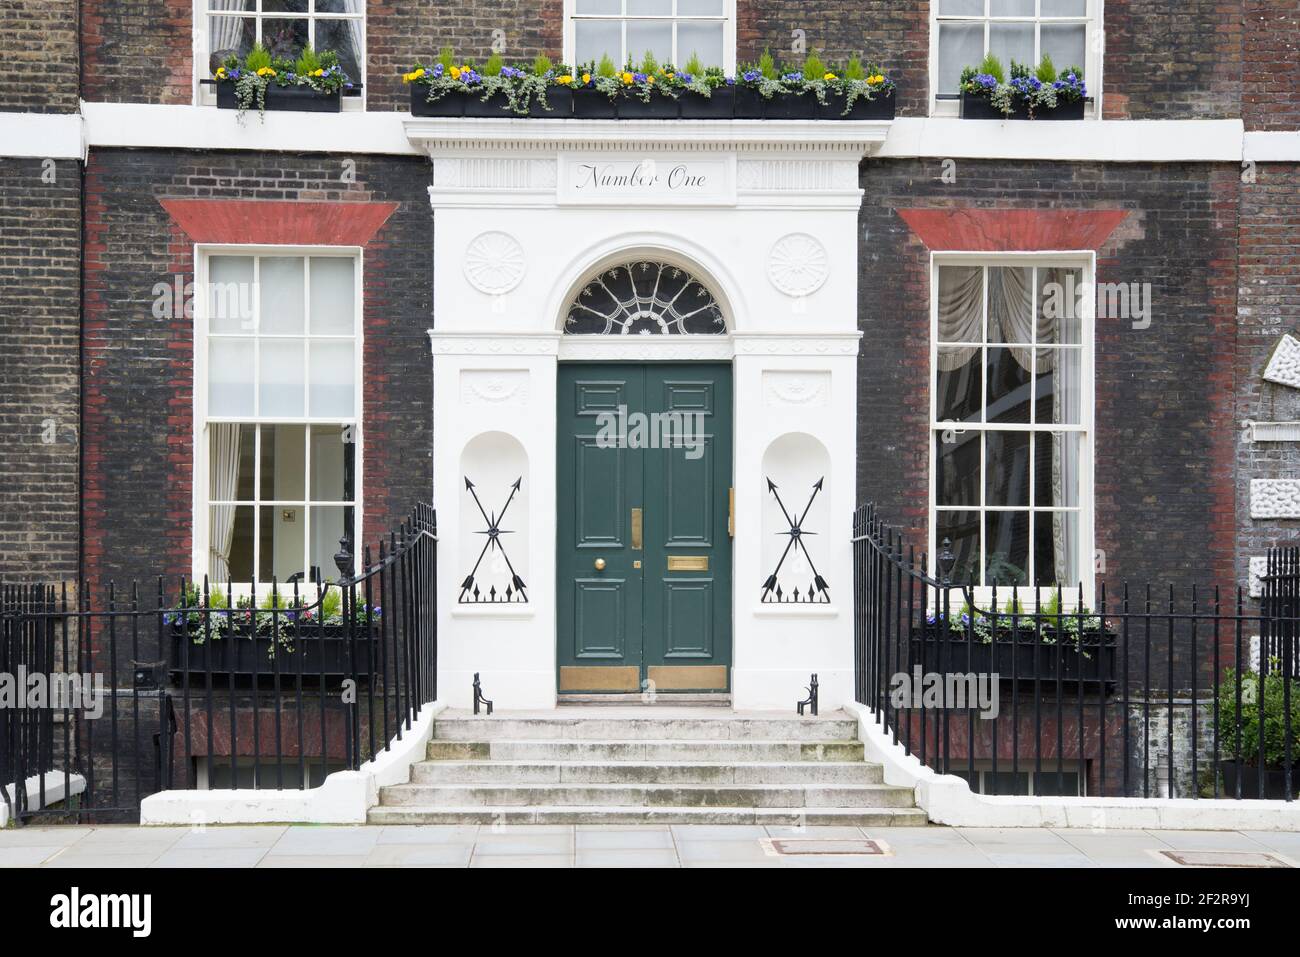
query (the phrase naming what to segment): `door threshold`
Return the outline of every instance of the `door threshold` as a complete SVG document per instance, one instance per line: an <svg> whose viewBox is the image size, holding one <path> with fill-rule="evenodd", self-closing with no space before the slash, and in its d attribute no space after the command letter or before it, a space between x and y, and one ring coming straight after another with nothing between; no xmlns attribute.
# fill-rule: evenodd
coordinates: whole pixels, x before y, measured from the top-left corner
<svg viewBox="0 0 1300 957"><path fill-rule="evenodd" d="M594 705L643 705L649 707L659 706L676 707L688 705L730 708L732 704L731 696L726 693L676 693L662 692L652 696L636 693L580 694L576 693L557 695L557 706L576 705L587 707Z"/></svg>

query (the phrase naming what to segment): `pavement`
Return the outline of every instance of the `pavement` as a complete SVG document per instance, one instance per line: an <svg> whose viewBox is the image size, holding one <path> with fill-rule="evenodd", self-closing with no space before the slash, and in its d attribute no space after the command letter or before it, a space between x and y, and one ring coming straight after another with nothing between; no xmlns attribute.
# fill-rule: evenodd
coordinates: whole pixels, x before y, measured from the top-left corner
<svg viewBox="0 0 1300 957"><path fill-rule="evenodd" d="M1079 867L1292 866L1300 865L1300 833L917 827L888 828L661 825L494 826L490 825L362 826L267 825L183 827L100 826L28 827L0 830L0 867L600 867Z"/></svg>

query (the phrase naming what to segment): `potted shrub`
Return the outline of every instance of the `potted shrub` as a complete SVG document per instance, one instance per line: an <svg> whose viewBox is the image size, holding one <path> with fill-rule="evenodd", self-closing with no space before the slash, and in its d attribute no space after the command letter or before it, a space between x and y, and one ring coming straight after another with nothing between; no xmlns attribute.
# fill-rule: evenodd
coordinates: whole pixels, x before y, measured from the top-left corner
<svg viewBox="0 0 1300 957"><path fill-rule="evenodd" d="M716 67L703 68L697 55L692 55L684 70L676 74L681 87L678 99L681 118L696 118L729 119L733 117L734 103L734 81L729 81L721 69Z"/></svg>
<svg viewBox="0 0 1300 957"><path fill-rule="evenodd" d="M618 118L623 119L674 119L678 114L676 91L668 81L668 72L661 68L652 53L647 51L639 67L635 67L629 62L624 68L619 78L623 85L623 93L618 102Z"/></svg>
<svg viewBox="0 0 1300 957"><path fill-rule="evenodd" d="M734 103L733 114L735 118L760 119L764 116L766 103L784 90L777 76L776 66L769 50L765 50L757 63L746 66L736 79L734 90Z"/></svg>
<svg viewBox="0 0 1300 957"><path fill-rule="evenodd" d="M990 53L978 68L967 67L963 72L961 82L961 117L968 119L1083 119L1086 91L1082 71L1075 66L1059 76L1050 57L1045 54L1037 69L1031 71L1028 66L1012 61L1009 82L1005 77L1001 62Z"/></svg>
<svg viewBox="0 0 1300 957"><path fill-rule="evenodd" d="M622 87L612 60L606 54L598 65L588 64L575 78L573 93L573 116L577 118L598 119L612 119L618 115L617 103Z"/></svg>
<svg viewBox="0 0 1300 957"><path fill-rule="evenodd" d="M214 74L218 108L239 110L240 116L255 105L261 116L267 111L339 112L342 91L353 86L339 64L337 54L328 50L318 53L309 46L305 47L296 60L274 59L266 48L258 43L241 63L237 56L228 57Z"/></svg>
<svg viewBox="0 0 1300 957"><path fill-rule="evenodd" d="M480 73L468 65L462 69L461 78L470 92L465 104L464 116L469 117L500 117L510 111L512 83L517 72L514 68L505 66L500 55L493 53Z"/></svg>
<svg viewBox="0 0 1300 957"><path fill-rule="evenodd" d="M894 82L878 67L864 68L858 57L853 57L845 65L842 76L829 71L826 75L824 101L819 102L816 115L822 119L894 119L896 103Z"/></svg>
<svg viewBox="0 0 1300 957"><path fill-rule="evenodd" d="M1086 92L1082 70L1077 67L1070 67L1063 74L1058 73L1049 55L1045 54L1033 75L1024 79L1022 85L1032 91L1026 95L1030 118L1057 120L1083 120Z"/></svg>
<svg viewBox="0 0 1300 957"><path fill-rule="evenodd" d="M1218 765L1222 797L1235 798L1239 777L1243 798L1285 799L1286 795L1284 762L1286 758L1286 690L1281 662L1273 658L1262 682L1257 672L1247 671L1241 674L1241 710L1237 710L1237 674L1232 668L1227 669L1219 686L1217 727L1220 753ZM1300 797L1300 744L1295 740L1300 734L1300 680L1290 679L1290 728L1292 740L1292 798ZM1260 792L1260 730L1261 710L1263 721L1263 793ZM1241 752L1237 753L1237 743L1240 730Z"/></svg>
<svg viewBox="0 0 1300 957"><path fill-rule="evenodd" d="M1015 117L1019 109L1021 116L1027 117L1027 113L1018 102L1015 89L1006 82L1005 70L1000 60L990 52L978 67L968 67L963 70L960 83L961 97L960 115L962 119L1003 120Z"/></svg>
<svg viewBox="0 0 1300 957"><path fill-rule="evenodd" d="M403 76L403 82L411 86L411 113L416 116L462 116L468 98L466 85L462 80L462 68L456 64L454 53L450 47L443 47L436 62L428 66L417 63L414 69Z"/></svg>

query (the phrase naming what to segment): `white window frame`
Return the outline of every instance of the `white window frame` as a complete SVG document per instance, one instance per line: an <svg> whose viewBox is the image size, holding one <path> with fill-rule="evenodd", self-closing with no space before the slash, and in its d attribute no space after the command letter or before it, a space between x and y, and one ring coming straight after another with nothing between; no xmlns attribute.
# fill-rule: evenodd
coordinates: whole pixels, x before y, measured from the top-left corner
<svg viewBox="0 0 1300 957"><path fill-rule="evenodd" d="M939 0L931 0L929 69L930 115L936 117L957 117L961 111L958 99L939 99L939 23L985 23L985 51L989 50L989 23L1077 23L1082 19L1086 19L1085 42L1085 63L1079 64L1085 72L1085 83L1092 102L1085 104L1085 118L1097 119L1101 118L1104 40L1103 0L1088 0L1087 17L989 17L990 0L985 0L985 16L939 16ZM1035 30L1035 67L1040 57L1040 31ZM1066 68L1076 64L1056 64L1058 68ZM1041 0L1035 0L1036 10L1041 9ZM1009 70L1010 64L1003 64Z"/></svg>
<svg viewBox="0 0 1300 957"><path fill-rule="evenodd" d="M216 89L201 82L212 78L208 70L209 50L208 16L213 14L208 8L208 0L193 0L193 16L192 43L194 67L193 92L195 105L216 107ZM364 111L367 92L366 74L368 70L368 15L364 8L359 18L350 13L314 13L315 0L310 0L308 12L284 15L268 13L264 16L272 19L349 20L360 19L362 26L362 42L360 64L362 76L349 78L361 84L360 96L342 96L341 109L345 111ZM261 9L263 0L257 0L257 11L242 11L243 17L254 16L257 22L257 39L261 38L263 14Z"/></svg>
<svg viewBox="0 0 1300 957"><path fill-rule="evenodd" d="M194 364L192 570L192 581L201 583L208 572L210 504L209 499L209 447L207 427L210 421L237 421L245 424L266 425L290 424L351 425L354 445L353 493L354 497L352 534L355 568L359 568L364 499L363 371L364 335L363 294L364 260L361 246L303 246L212 244L194 245L195 289L193 300L194 332ZM326 256L355 259L354 314L354 408L352 417L263 417L258 415L208 418L208 376L209 298L207 294L210 257L217 255L297 257ZM310 472L304 472L304 502L283 503L304 509L304 540L310 543ZM248 594L250 582L229 582L233 594ZM304 382L309 382L310 350L304 350ZM270 582L256 581L259 596L269 590ZM321 570L325 578L333 578L338 570ZM260 438L254 459L260 469ZM258 504L278 508L275 500ZM255 258L254 283L258 278Z"/></svg>
<svg viewBox="0 0 1300 957"><path fill-rule="evenodd" d="M1082 269L1083 294L1081 304L1080 424L1060 430L1080 434L1078 566L1084 591L1061 584L1062 603L1072 607L1081 601L1091 607L1095 597L1094 461L1095 421L1096 252L1092 250L1002 253L973 252L932 252L930 269L929 404L927 433L928 485L927 501L930 574L938 580L942 575L937 558L942 546L937 539L937 468L935 435L953 426L937 419L939 266L975 266L1064 267ZM995 431L1052 432L1036 424L998 423L962 424L962 431ZM985 481L980 482L980 505L945 508L944 511L977 511L983 528ZM1033 607L1036 591L1032 583L1017 590L1019 599L1027 607ZM973 588L977 601L990 601L994 587L980 585ZM996 596L1000 605L1010 600L1012 588L999 585ZM984 402L987 406L987 379L982 375ZM1058 510L1046 505L1031 510L1047 512ZM987 275L985 276L984 309L987 315ZM1049 599L1048 589L1043 588L1043 600Z"/></svg>
<svg viewBox="0 0 1300 957"><path fill-rule="evenodd" d="M603 20L633 20L686 21L723 21L723 69L729 75L735 74L736 66L736 0L723 0L723 13L718 16L680 16L675 14L652 16L617 14L600 14L580 15L576 13L576 0L564 0L563 61L575 67L576 45L575 22L580 19ZM677 33L674 29L673 36L674 53L673 64L680 68L685 64L676 60ZM624 62L626 59L626 28L623 33ZM644 51L634 56L634 61L638 63ZM626 10L627 0L622 0L622 9ZM677 0L673 0L675 12ZM620 67L624 64L620 62L615 65Z"/></svg>

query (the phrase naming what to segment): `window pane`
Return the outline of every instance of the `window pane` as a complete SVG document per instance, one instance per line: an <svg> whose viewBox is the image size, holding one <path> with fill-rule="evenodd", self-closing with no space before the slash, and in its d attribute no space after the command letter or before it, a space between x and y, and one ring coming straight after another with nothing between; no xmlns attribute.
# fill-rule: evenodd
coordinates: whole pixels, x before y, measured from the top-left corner
<svg viewBox="0 0 1300 957"><path fill-rule="evenodd" d="M1041 17L1061 17L1065 16L1082 17L1087 16L1087 0L1041 0Z"/></svg>
<svg viewBox="0 0 1300 957"><path fill-rule="evenodd" d="M304 415L304 372L303 343L299 340L285 340L263 339L260 345L259 392L259 414L268 417L295 417Z"/></svg>
<svg viewBox="0 0 1300 957"><path fill-rule="evenodd" d="M305 500L305 479L304 472L306 465L305 426L281 424L261 426L261 480L260 500L296 502Z"/></svg>
<svg viewBox="0 0 1300 957"><path fill-rule="evenodd" d="M1029 467L1030 435L1025 432L988 432L985 436L985 465L986 505L992 507L1024 507L1029 505Z"/></svg>
<svg viewBox="0 0 1300 957"><path fill-rule="evenodd" d="M990 0L990 15L994 17L1019 16L1033 17L1035 13L1035 0Z"/></svg>
<svg viewBox="0 0 1300 957"><path fill-rule="evenodd" d="M212 582L249 582L253 576L254 506L209 506L209 550L208 575Z"/></svg>
<svg viewBox="0 0 1300 957"><path fill-rule="evenodd" d="M645 21L628 21L626 25L627 49L628 55L634 65L639 65L647 51L651 52L659 63L671 62L672 24L669 22Z"/></svg>
<svg viewBox="0 0 1300 957"><path fill-rule="evenodd" d="M938 342L983 342L983 271L981 267L942 266L939 270Z"/></svg>
<svg viewBox="0 0 1300 957"><path fill-rule="evenodd" d="M986 422L1029 424L1032 409L1030 368L1032 348L1007 348L989 347L988 352Z"/></svg>
<svg viewBox="0 0 1300 957"><path fill-rule="evenodd" d="M308 21L304 19L292 19L264 18L262 22L262 41L273 57L295 59L309 42Z"/></svg>
<svg viewBox="0 0 1300 957"><path fill-rule="evenodd" d="M254 275L253 258L246 256L214 256L209 260L207 293L209 330L216 333L244 332L252 331L254 316Z"/></svg>
<svg viewBox="0 0 1300 957"><path fill-rule="evenodd" d="M936 387L937 413L938 421L969 422L980 423L982 404L981 360L982 350L978 347L939 347L937 354Z"/></svg>
<svg viewBox="0 0 1300 957"><path fill-rule="evenodd" d="M1037 433L1035 437L1035 475L1034 506L1041 507L1073 508L1079 505L1080 458L1081 436L1077 433Z"/></svg>
<svg viewBox="0 0 1300 957"><path fill-rule="evenodd" d="M621 0L575 0L575 12L579 14L618 14L622 13Z"/></svg>
<svg viewBox="0 0 1300 957"><path fill-rule="evenodd" d="M311 312L311 331L315 334L353 334L355 330L355 262L350 259L330 257L313 257L310 264Z"/></svg>
<svg viewBox="0 0 1300 957"><path fill-rule="evenodd" d="M208 433L209 487L208 493L209 501L216 502L240 500L251 501L253 497L253 446L255 427L231 423L210 423L207 428Z"/></svg>
<svg viewBox="0 0 1300 957"><path fill-rule="evenodd" d="M979 549L980 530L979 513L974 511L951 512L941 511L936 514L936 553L935 572L941 575L942 571L938 564L937 556L942 550L945 538L951 541L951 550L956 559L949 578L956 583L979 583Z"/></svg>
<svg viewBox="0 0 1300 957"><path fill-rule="evenodd" d="M981 433L974 431L940 430L936 434L935 460L936 464L936 505L941 507L956 506L978 506L980 495L980 461Z"/></svg>
<svg viewBox="0 0 1300 957"><path fill-rule="evenodd" d="M1035 25L1031 23L995 23L990 26L989 45L991 50L1003 63L1009 75L1012 62L1033 66L1035 60L1034 51L1034 41Z"/></svg>
<svg viewBox="0 0 1300 957"><path fill-rule="evenodd" d="M616 66L622 64L621 25L618 21L576 21L575 26L575 54L578 64L598 63L603 55L608 55Z"/></svg>
<svg viewBox="0 0 1300 957"><path fill-rule="evenodd" d="M672 15L672 0L627 0L627 7L626 11L628 15Z"/></svg>
<svg viewBox="0 0 1300 957"><path fill-rule="evenodd" d="M961 73L966 66L978 66L984 56L984 26L980 24L939 23L937 93L946 94L959 93Z"/></svg>
<svg viewBox="0 0 1300 957"><path fill-rule="evenodd" d="M213 416L251 416L254 410L253 393L254 351L252 339L242 338L238 339L213 339L209 341L208 360L208 413Z"/></svg>
<svg viewBox="0 0 1300 957"><path fill-rule="evenodd" d="M985 522L986 543L985 572L984 585L1012 586L1016 585L1023 586L1028 584L1029 538L1030 513L1025 511L986 513Z"/></svg>
<svg viewBox="0 0 1300 957"><path fill-rule="evenodd" d="M332 50L338 54L340 66L348 77L354 81L359 81L362 76L363 21L359 19L347 20L317 20L315 26L315 47L319 50Z"/></svg>
<svg viewBox="0 0 1300 957"><path fill-rule="evenodd" d="M257 0L207 0L207 5L209 10L218 12L223 11L232 11L255 12L257 7Z"/></svg>
<svg viewBox="0 0 1300 957"><path fill-rule="evenodd" d="M1050 55L1058 71L1064 71L1072 67L1085 69L1086 28L1084 24L1043 24L1041 28L1041 48L1043 53Z"/></svg>
<svg viewBox="0 0 1300 957"><path fill-rule="evenodd" d="M1081 582L1078 564L1079 540L1079 514L1075 512L1061 512L1047 513L1035 513L1034 546L1035 585L1042 587L1075 587Z"/></svg>
<svg viewBox="0 0 1300 957"><path fill-rule="evenodd" d="M692 55L696 55L704 66L721 66L723 62L723 24L719 22L703 22L699 23L683 22L678 24L677 64L682 65L690 61Z"/></svg>
<svg viewBox="0 0 1300 957"><path fill-rule="evenodd" d="M1039 349L1037 356L1036 421L1040 424L1067 425L1081 425L1082 388L1081 377L1081 351L1077 349Z"/></svg>
<svg viewBox="0 0 1300 957"><path fill-rule="evenodd" d="M262 0L262 10L267 13L304 13L308 11L308 0Z"/></svg>
<svg viewBox="0 0 1300 957"><path fill-rule="evenodd" d="M1033 334L1033 269L1016 267L991 267L988 271L988 337L990 342L1021 343L1030 344Z"/></svg>
<svg viewBox="0 0 1300 957"><path fill-rule="evenodd" d="M938 16L983 16L985 12L985 0L938 0Z"/></svg>
<svg viewBox="0 0 1300 957"><path fill-rule="evenodd" d="M310 508L311 518L310 548L309 553L313 580L337 580L338 570L333 557L338 550L344 529L344 506L314 506Z"/></svg>
<svg viewBox="0 0 1300 957"><path fill-rule="evenodd" d="M259 581L269 583L273 578L281 584L294 580L304 580L304 528L306 517L305 507L299 506L262 506L260 510L260 533L261 543L259 563Z"/></svg>
<svg viewBox="0 0 1300 957"><path fill-rule="evenodd" d="M724 14L723 0L678 0L677 13L682 16L720 16Z"/></svg>
<svg viewBox="0 0 1300 957"><path fill-rule="evenodd" d="M344 13L363 14L365 0L315 0L315 11L319 13Z"/></svg>
<svg viewBox="0 0 1300 957"><path fill-rule="evenodd" d="M354 347L352 342L312 341L310 347L309 414L314 417L350 417L355 414L354 383Z"/></svg>
<svg viewBox="0 0 1300 957"><path fill-rule="evenodd" d="M313 425L311 436L311 500L316 501L345 501L345 459L346 447L343 441L345 430L339 426Z"/></svg>
<svg viewBox="0 0 1300 957"><path fill-rule="evenodd" d="M301 257L263 257L260 262L260 332L268 334L300 334L304 332L304 263Z"/></svg>
<svg viewBox="0 0 1300 957"><path fill-rule="evenodd" d="M1084 308L1082 271L1077 269L1051 268L1038 270L1038 324L1037 335L1039 343L1056 343L1079 344L1081 340L1082 317Z"/></svg>
<svg viewBox="0 0 1300 957"><path fill-rule="evenodd" d="M209 16L208 20L209 30L209 52L208 67L211 74L231 55L238 56L242 60L253 47L256 40L256 19L251 17ZM253 9L256 0L246 0L250 5L247 9Z"/></svg>

